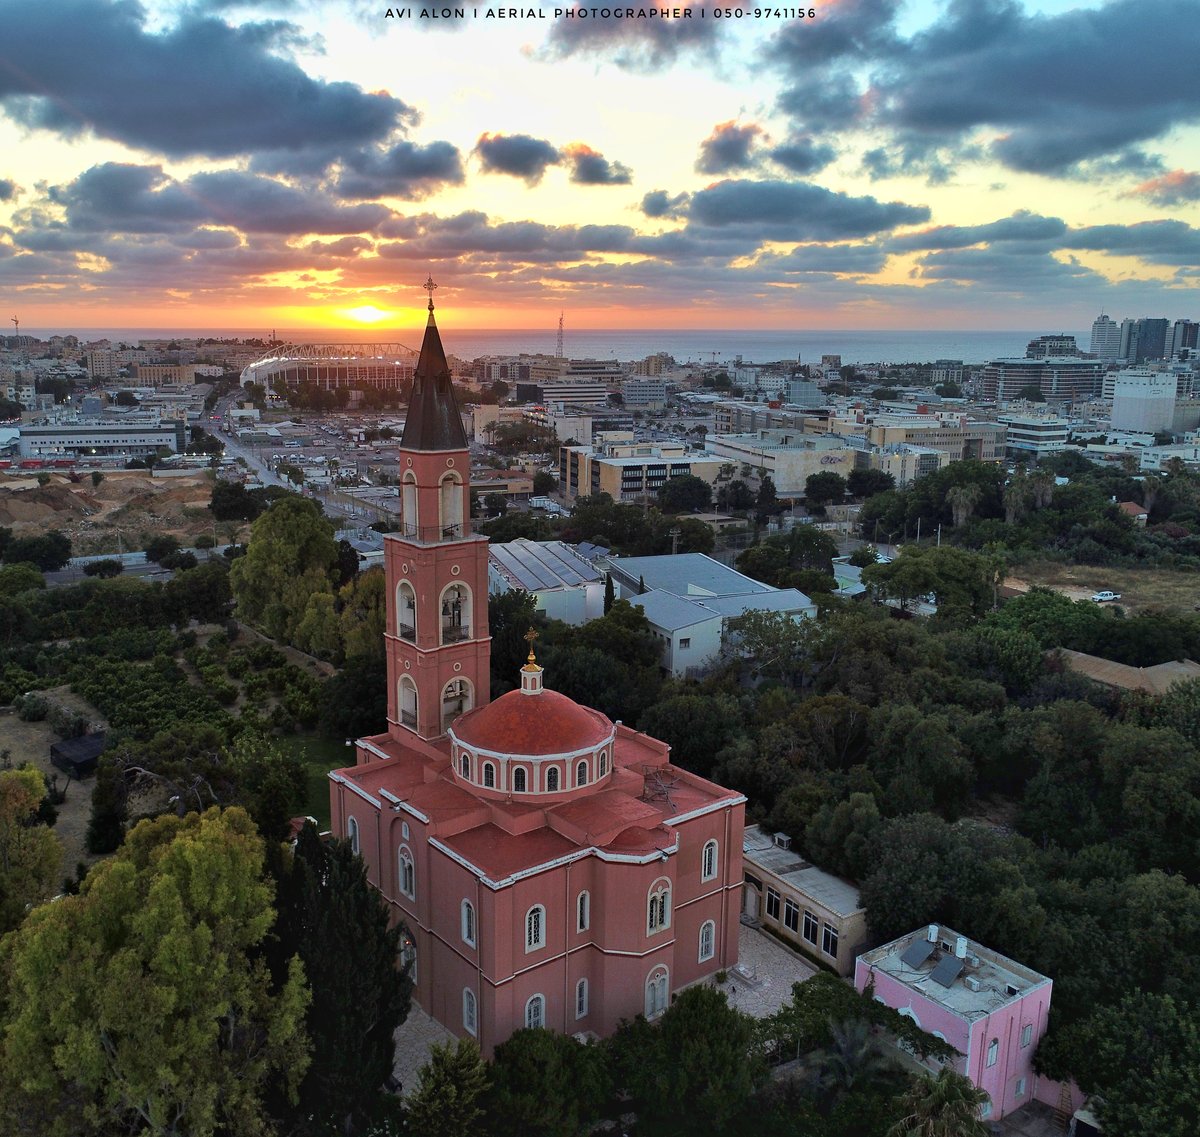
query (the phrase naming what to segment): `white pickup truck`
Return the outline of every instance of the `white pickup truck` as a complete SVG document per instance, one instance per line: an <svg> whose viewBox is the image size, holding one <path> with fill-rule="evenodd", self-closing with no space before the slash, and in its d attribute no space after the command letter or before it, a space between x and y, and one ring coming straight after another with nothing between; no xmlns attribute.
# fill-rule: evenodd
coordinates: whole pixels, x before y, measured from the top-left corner
<svg viewBox="0 0 1200 1137"><path fill-rule="evenodd" d="M1116 601L1121 599L1121 594L1106 590L1095 593L1090 597L1091 601L1099 603L1111 602Z"/></svg>

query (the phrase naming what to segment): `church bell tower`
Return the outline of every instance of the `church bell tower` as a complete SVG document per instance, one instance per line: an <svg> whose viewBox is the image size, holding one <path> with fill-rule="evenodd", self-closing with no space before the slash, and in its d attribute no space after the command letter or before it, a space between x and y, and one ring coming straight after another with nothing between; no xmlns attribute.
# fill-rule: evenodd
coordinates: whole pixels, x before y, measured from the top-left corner
<svg viewBox="0 0 1200 1137"><path fill-rule="evenodd" d="M386 536L388 705L389 734L399 741L414 734L429 741L442 738L457 715L490 702L490 639L487 620L488 544L486 536L472 534L470 512L470 457L467 439L452 389L450 372L434 316L433 291L437 288L431 277L424 286L429 293L428 318L399 449L401 516L399 531Z"/></svg>

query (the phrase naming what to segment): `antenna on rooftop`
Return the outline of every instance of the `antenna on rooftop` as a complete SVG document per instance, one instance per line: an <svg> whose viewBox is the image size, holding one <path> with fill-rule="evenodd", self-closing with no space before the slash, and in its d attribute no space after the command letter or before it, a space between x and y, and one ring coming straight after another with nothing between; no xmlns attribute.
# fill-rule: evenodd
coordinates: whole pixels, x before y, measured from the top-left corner
<svg viewBox="0 0 1200 1137"><path fill-rule="evenodd" d="M558 322L557 341L556 358L560 359L564 357L564 317L562 311Z"/></svg>

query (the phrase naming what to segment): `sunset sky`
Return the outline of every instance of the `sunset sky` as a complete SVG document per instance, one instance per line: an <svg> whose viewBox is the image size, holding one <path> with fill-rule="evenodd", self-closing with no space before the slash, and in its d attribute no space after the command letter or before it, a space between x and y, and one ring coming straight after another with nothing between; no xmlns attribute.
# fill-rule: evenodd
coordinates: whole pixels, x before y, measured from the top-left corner
<svg viewBox="0 0 1200 1137"><path fill-rule="evenodd" d="M842 0L817 4L815 19L698 16L687 19L529 16L489 20L483 5L459 19L386 18L387 5L350 0L0 0L0 305L26 329L409 327L420 318L427 273L460 327L548 327L563 309L572 328L1086 328L1095 315L1200 317L1200 27L1194 0L1126 0L1081 6L1066 2Z"/></svg>

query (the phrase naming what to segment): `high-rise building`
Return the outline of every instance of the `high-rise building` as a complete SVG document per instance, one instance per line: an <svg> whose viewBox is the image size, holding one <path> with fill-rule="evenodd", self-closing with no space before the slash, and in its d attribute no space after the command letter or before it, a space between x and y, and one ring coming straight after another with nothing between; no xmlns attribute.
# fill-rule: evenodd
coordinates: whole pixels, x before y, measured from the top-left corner
<svg viewBox="0 0 1200 1137"><path fill-rule="evenodd" d="M1197 341L1200 336L1200 322L1180 319L1175 321L1170 333L1165 353L1165 358L1170 359L1181 357L1183 350L1189 348L1194 349L1200 346Z"/></svg>
<svg viewBox="0 0 1200 1137"><path fill-rule="evenodd" d="M1056 334L1054 335L1042 335L1029 342L1026 349L1025 357L1031 359L1041 359L1051 357L1073 357L1079 354L1074 335Z"/></svg>
<svg viewBox="0 0 1200 1137"><path fill-rule="evenodd" d="M983 398L990 401L1013 399L1026 387L1036 387L1046 399L1075 401L1092 398L1099 393L1106 367L1103 361L1078 358L1048 358L1039 359L1023 358L998 359L988 362L983 369L981 384Z"/></svg>
<svg viewBox="0 0 1200 1137"><path fill-rule="evenodd" d="M1168 322L1165 318L1144 318L1122 320L1119 358L1132 365L1152 360L1158 360L1165 357Z"/></svg>
<svg viewBox="0 0 1200 1137"><path fill-rule="evenodd" d="M1119 358L1121 342L1121 327L1106 314L1102 314L1093 322L1089 347L1090 354L1101 359L1110 360Z"/></svg>
<svg viewBox="0 0 1200 1137"><path fill-rule="evenodd" d="M661 1015L676 992L737 964L745 797L671 764L668 746L546 687L532 647L515 689L491 701L489 687L488 540L471 532L469 452L431 304L399 455L401 478L401 528L385 538L388 705L386 733L357 741L357 765L330 773L331 828L363 857L371 880L406 931L402 949L412 968L415 1002L456 1035L475 1038L486 1055L521 1027L606 1036L623 1020Z"/></svg>
<svg viewBox="0 0 1200 1137"><path fill-rule="evenodd" d="M1148 433L1169 430L1174 416L1177 386L1177 377L1169 372L1138 368L1121 370L1117 375L1114 390L1111 424L1113 430Z"/></svg>

